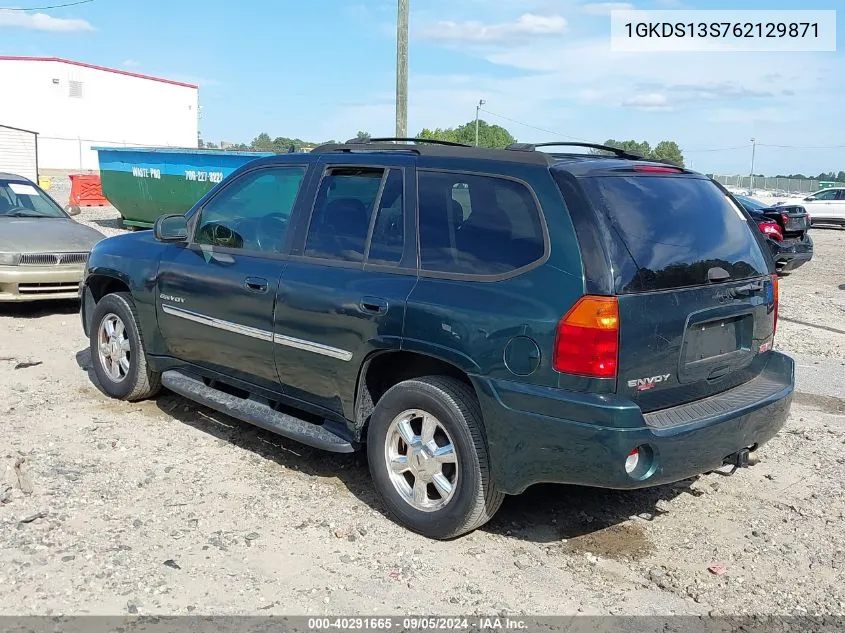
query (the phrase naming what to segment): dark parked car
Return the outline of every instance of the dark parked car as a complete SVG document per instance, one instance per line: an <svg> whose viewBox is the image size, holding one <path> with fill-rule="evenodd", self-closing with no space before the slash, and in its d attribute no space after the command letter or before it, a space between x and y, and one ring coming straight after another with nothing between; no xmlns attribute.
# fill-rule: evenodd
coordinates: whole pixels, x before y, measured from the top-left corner
<svg viewBox="0 0 845 633"><path fill-rule="evenodd" d="M813 258L813 242L808 232L811 225L811 219L804 207L799 205L785 205L771 206L746 196L736 195L735 197L757 224L761 232L768 238L767 242L779 272L788 272L796 269Z"/></svg>
<svg viewBox="0 0 845 633"><path fill-rule="evenodd" d="M109 238L93 249L84 283L82 313L97 378L108 395L130 401L153 396L163 386L199 403L312 446L342 453L366 447L371 475L385 505L400 523L433 538L450 538L489 521L504 498L541 481L629 489L677 481L729 465L744 466L756 461L755 450L778 432L788 415L794 386L792 359L772 349L778 310L778 280L755 225L720 186L700 174L635 158L619 149L611 156L545 152L530 144L495 150L443 144L378 139L319 147L310 153L266 157L245 165L212 190L184 216L165 216L149 231Z"/></svg>

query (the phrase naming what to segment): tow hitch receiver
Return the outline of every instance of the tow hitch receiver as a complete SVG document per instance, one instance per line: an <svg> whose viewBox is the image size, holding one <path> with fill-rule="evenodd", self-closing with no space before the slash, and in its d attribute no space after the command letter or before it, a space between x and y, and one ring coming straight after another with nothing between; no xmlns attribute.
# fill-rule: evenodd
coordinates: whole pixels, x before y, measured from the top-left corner
<svg viewBox="0 0 845 633"><path fill-rule="evenodd" d="M726 457L723 462L725 466L733 466L734 469L741 468L745 468L756 465L760 461L755 449L756 447L744 448L737 452Z"/></svg>

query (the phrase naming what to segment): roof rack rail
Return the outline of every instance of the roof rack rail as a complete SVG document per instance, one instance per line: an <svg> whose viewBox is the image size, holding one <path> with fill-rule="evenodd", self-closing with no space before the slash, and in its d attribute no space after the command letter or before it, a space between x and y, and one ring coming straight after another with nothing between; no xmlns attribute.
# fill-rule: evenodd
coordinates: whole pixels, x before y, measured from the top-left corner
<svg viewBox="0 0 845 633"><path fill-rule="evenodd" d="M378 138L366 140L355 139L345 143L325 143L311 150L311 154L362 154L385 153L408 154L420 156L443 157L492 160L535 165L550 166L558 159L553 154L546 152L523 152L507 151L501 147L497 149L478 147L451 142L431 139L398 139L408 143L393 142L389 139Z"/></svg>
<svg viewBox="0 0 845 633"><path fill-rule="evenodd" d="M347 140L345 144L350 145L389 142L401 142L422 143L448 146L459 147L472 147L465 144L435 139L431 139L404 137L388 137L366 138L356 138Z"/></svg>
<svg viewBox="0 0 845 633"><path fill-rule="evenodd" d="M540 147L568 146L575 147L581 147L606 151L610 152L621 158L636 160L648 160L640 155L632 153L622 149L606 145L580 142L546 142L544 143L515 143L506 147L506 150L530 152L535 150Z"/></svg>

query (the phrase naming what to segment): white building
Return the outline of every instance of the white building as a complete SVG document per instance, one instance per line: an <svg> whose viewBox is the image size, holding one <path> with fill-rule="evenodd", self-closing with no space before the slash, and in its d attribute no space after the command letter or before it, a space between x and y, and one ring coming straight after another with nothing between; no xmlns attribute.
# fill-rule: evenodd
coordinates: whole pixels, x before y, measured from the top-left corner
<svg viewBox="0 0 845 633"><path fill-rule="evenodd" d="M39 169L98 170L97 152L89 149L93 146L159 146L196 148L198 143L198 89L195 85L57 58L0 56L0 84L3 88L0 100L0 124L37 132L38 164Z"/></svg>

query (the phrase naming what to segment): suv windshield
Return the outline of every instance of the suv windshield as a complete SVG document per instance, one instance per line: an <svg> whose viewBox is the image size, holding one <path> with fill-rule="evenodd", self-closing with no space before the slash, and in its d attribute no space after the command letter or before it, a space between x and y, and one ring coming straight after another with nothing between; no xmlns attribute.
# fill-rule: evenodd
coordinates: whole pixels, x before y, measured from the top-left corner
<svg viewBox="0 0 845 633"><path fill-rule="evenodd" d="M67 217L60 207L36 187L28 183L4 180L0 180L0 217L38 217L63 218Z"/></svg>
<svg viewBox="0 0 845 633"><path fill-rule="evenodd" d="M626 251L614 253L614 268L619 272L618 291L624 293L651 291L707 284L710 268L722 268L733 281L767 274L768 266L759 244L752 232L745 215L716 185L704 178L633 175L583 178L584 184L607 216L615 233L620 237ZM624 262L628 254L637 267L631 271L630 261Z"/></svg>

